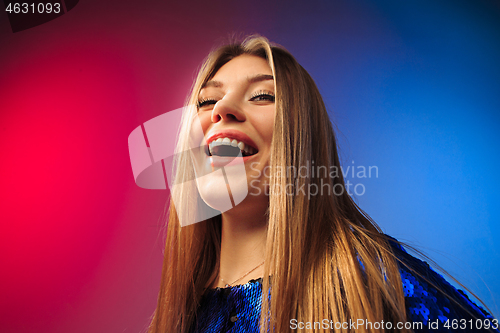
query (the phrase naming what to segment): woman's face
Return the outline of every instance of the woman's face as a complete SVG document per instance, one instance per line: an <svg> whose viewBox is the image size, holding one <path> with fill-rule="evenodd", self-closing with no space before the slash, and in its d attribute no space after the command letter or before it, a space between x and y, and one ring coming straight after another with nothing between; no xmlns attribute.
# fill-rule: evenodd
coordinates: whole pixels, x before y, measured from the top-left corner
<svg viewBox="0 0 500 333"><path fill-rule="evenodd" d="M233 59L220 68L213 78L204 85L199 94L198 103L198 117L204 136L200 144L204 153L196 166L198 189L204 201L211 207L225 212L241 202L248 206L267 204L266 187L268 183L269 170L268 170L275 115L274 88L274 79L267 61L259 57L250 55L242 55ZM228 194L232 197L231 207L226 206Z"/></svg>

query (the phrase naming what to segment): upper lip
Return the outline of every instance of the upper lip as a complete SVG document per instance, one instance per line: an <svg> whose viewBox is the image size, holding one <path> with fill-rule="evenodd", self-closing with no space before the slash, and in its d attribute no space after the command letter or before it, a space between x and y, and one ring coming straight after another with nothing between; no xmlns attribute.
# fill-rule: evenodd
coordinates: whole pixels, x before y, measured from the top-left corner
<svg viewBox="0 0 500 333"><path fill-rule="evenodd" d="M227 129L225 130L220 130L209 133L208 134L205 139L206 145L208 145L213 141L217 140L219 138L226 138L235 139L242 142L246 145L250 146L256 149L257 151L257 145L244 133L240 131L232 129Z"/></svg>

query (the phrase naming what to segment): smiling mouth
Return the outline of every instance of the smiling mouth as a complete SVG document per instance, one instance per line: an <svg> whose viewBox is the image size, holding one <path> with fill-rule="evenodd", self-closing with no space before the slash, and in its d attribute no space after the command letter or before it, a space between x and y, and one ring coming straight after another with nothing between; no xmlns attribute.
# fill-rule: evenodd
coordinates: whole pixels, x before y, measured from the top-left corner
<svg viewBox="0 0 500 333"><path fill-rule="evenodd" d="M205 146L205 152L207 156L230 157L236 157L240 155L240 153L244 157L255 155L258 151L257 149L249 145L235 139L225 138L220 138L213 141L208 145Z"/></svg>

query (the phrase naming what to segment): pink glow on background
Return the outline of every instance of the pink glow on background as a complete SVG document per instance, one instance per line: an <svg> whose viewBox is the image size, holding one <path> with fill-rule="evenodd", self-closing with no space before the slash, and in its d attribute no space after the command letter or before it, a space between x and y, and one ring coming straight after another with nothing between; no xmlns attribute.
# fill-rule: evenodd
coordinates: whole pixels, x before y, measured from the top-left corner
<svg viewBox="0 0 500 333"><path fill-rule="evenodd" d="M17 64L10 68L2 80L2 99L5 111L1 115L2 123L10 125L3 129L0 147L3 157L1 173L8 176L3 179L0 208L7 223L2 223L2 234L10 236L0 243L1 252L9 255L0 258L2 267L9 267L0 277L2 286L10 286L2 293L1 312L12 318L29 312L32 323L22 323L28 328L38 320L51 322L51 316L58 317L58 311L66 312L71 310L65 307L82 297L83 286L94 278L99 269L102 257L114 237L117 220L114 216L122 213L124 196L129 175L126 169L118 164L128 163L123 153L115 148L122 146L119 127L124 115L132 112L137 98L136 79L125 61L106 46L93 45L94 51L80 45L69 51L68 45L49 45L35 54L25 54L16 59Z"/></svg>
<svg viewBox="0 0 500 333"><path fill-rule="evenodd" d="M0 332L139 332L145 328L155 307L161 268L162 218L169 191L144 191L135 185L128 156L127 137L134 128L157 115L182 106L196 68L226 23L222 21L214 26L216 32L207 31L206 43L189 43L188 50L202 50L187 55L179 51L189 38L188 34L179 34L175 15L159 20L151 20L159 9L167 14L172 12L165 3L143 7L147 11L138 16L135 2L119 1L104 7L100 1L81 1L71 12L43 25L14 34L10 32L4 17L0 18L0 150L2 154L0 197L2 220L0 224L0 268Z"/></svg>

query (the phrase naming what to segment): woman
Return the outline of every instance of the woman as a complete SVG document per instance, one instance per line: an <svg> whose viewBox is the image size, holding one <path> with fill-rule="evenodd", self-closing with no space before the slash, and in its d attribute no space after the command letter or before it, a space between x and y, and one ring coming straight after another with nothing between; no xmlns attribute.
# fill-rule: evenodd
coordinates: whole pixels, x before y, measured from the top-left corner
<svg viewBox="0 0 500 333"><path fill-rule="evenodd" d="M379 228L353 201L345 189L333 130L321 97L313 80L285 49L272 45L263 37L250 37L243 42L222 47L211 53L198 74L184 115L178 146L179 156L168 220L167 240L158 305L149 332L204 332L208 331L253 332L285 332L296 329L311 331L401 332L446 330L446 324L477 318L495 328L493 319L447 283L424 263L410 256L391 238L381 233ZM466 323L469 332L477 329Z"/></svg>

